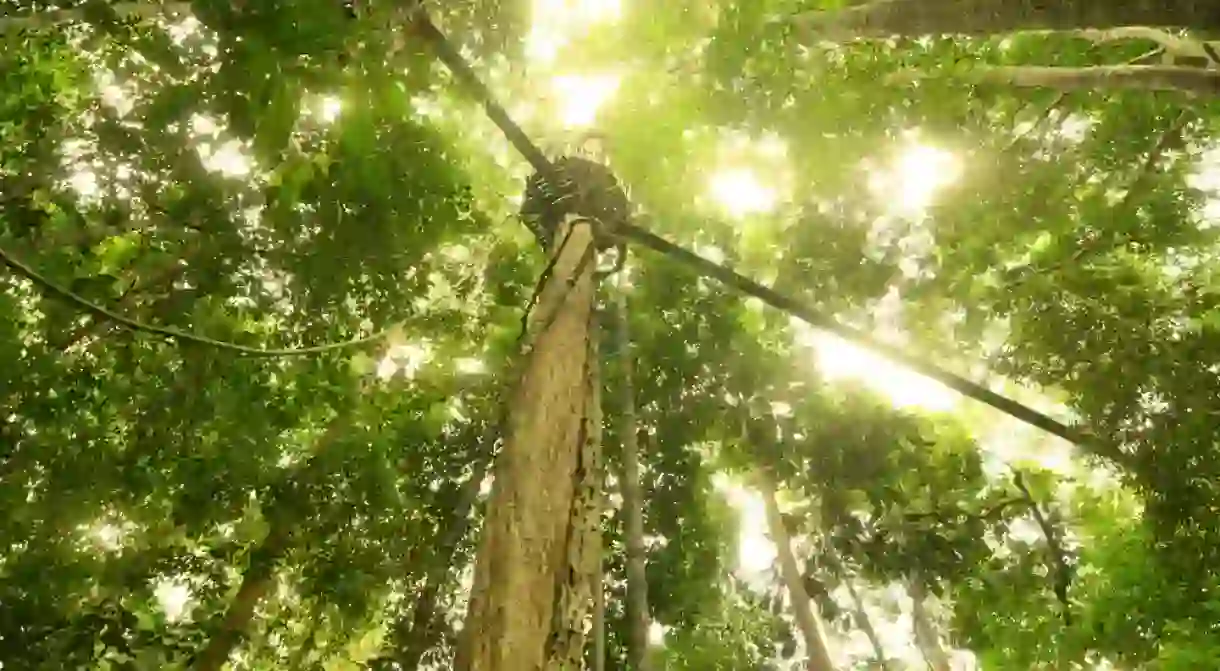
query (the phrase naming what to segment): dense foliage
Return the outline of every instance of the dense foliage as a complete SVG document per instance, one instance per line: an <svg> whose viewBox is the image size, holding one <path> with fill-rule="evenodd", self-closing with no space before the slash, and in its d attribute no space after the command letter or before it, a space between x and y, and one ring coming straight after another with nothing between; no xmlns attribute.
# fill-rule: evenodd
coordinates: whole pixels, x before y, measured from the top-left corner
<svg viewBox="0 0 1220 671"><path fill-rule="evenodd" d="M1215 415L1220 412L1220 288L1213 276L1220 191L1214 36L1204 3L1165 2L1165 22L1080 0L1058 17L1015 0L990 0L946 30L974 37L923 37L931 11L884 39L846 40L885 4L767 0L572 2L475 0L426 8L530 135L551 153L573 151L584 131L564 107L601 94L571 83L617 80L596 115L603 155L629 191L641 225L825 312L1087 430L1084 444L1073 448L970 400L897 407L884 392L925 383L877 365L846 381L832 369L856 353L660 254L634 249L625 269L630 346L603 334L606 389L623 385L621 357L634 355L654 669L789 669L806 657L792 586L771 565L758 477L775 483L791 552L841 668L925 668L940 653L987 668L1210 668L1220 656L1211 625L1220 600ZM182 4L90 2L68 10L34 2L1 2L0 195L0 505L0 665L5 669L448 668L458 641L487 475L516 361L522 313L547 262L515 215L529 169L414 29L407 2L197 0ZM606 668L626 668L626 526L615 477L605 518ZM613 474L622 459L621 397L604 394L605 438ZM1099 32L1135 20L1200 32ZM114 316L173 330L130 329ZM932 199L910 183L942 185Z"/></svg>

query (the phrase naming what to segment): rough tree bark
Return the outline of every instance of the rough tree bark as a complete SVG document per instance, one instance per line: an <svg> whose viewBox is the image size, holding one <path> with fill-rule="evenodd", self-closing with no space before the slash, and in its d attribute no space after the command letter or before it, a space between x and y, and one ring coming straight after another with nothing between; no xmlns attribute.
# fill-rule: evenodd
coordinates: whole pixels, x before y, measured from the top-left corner
<svg viewBox="0 0 1220 671"><path fill-rule="evenodd" d="M589 465L580 463L586 435L586 417L591 389L588 381L590 324L595 290L592 263L587 262L593 251L593 234L588 221L567 221L560 228L552 273L532 314L532 344L511 401L503 447L494 467L494 479L476 562L475 576L456 667L460 671L517 671L548 668L555 629L578 623L556 622L556 605L563 583L581 579L571 562L571 544L589 539L572 528L572 511L578 480Z"/></svg>
<svg viewBox="0 0 1220 671"><path fill-rule="evenodd" d="M804 587L802 576L791 546L791 542L778 507L776 488L769 475L758 469L755 474L755 479L764 499L770 535L776 547L783 580L789 595L793 613L803 637L808 658L806 671L835 671L835 666L831 657L822 620Z"/></svg>
<svg viewBox="0 0 1220 671"><path fill-rule="evenodd" d="M634 362L631 346L628 305L625 287L621 281L616 294L617 307L616 342L615 348L621 365L620 399L622 454L622 472L621 477L625 523L627 557L626 562L627 585L626 594L626 614L629 626L628 655L628 668L632 671L649 671L648 641L650 618L646 572L646 550L644 546L643 505L640 481L638 428L636 417L634 386Z"/></svg>
<svg viewBox="0 0 1220 671"><path fill-rule="evenodd" d="M1065 92L1074 91L1105 91L1122 90L1176 92L1204 96L1220 96L1220 70L1168 65L1126 65L1083 67L1009 66L987 66L979 65L954 71L950 75L978 84L1008 86L1019 88L1047 88ZM891 75L890 81L897 83L942 76L938 73L930 73L908 70Z"/></svg>
<svg viewBox="0 0 1220 671"><path fill-rule="evenodd" d="M811 11L798 14L795 21L810 39L884 38L895 35L914 37L931 34L988 35L1037 30L1060 31L1138 26L1189 28L1204 31L1220 31L1220 5L1212 0L876 0L841 10Z"/></svg>

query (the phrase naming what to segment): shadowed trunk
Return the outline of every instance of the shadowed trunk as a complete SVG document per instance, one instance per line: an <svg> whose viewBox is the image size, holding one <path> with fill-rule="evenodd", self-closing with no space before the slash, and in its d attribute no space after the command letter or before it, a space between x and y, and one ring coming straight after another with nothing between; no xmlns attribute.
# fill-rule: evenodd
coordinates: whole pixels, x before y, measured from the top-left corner
<svg viewBox="0 0 1220 671"><path fill-rule="evenodd" d="M622 485L627 557L626 616L629 624L628 667L631 671L649 671L648 641L650 618L646 572L646 552L643 539L644 533L639 466L639 446L634 393L634 361L631 348L627 298L621 282L617 292L617 306L616 351L620 361L622 373L620 393L622 456Z"/></svg>
<svg viewBox="0 0 1220 671"><path fill-rule="evenodd" d="M1129 26L1176 27L1208 31L1220 31L1220 4L1212 0L875 0L842 10L812 11L798 15L795 20L811 39L885 38L894 35L912 37L935 34L990 35L1033 30L1055 30L1104 29Z"/></svg>
<svg viewBox="0 0 1220 671"><path fill-rule="evenodd" d="M267 519L270 528L264 541L251 552L250 561L237 592L226 611L218 617L212 635L204 649L197 655L191 667L193 671L220 671L247 633L259 603L272 586L276 565L290 548L291 536L297 520L319 511L305 511L300 509L301 487L318 469L317 455L344 434L348 424L346 415L342 414L332 420L325 432L315 443L309 456L284 476L280 491L272 495L269 505Z"/></svg>
<svg viewBox="0 0 1220 671"><path fill-rule="evenodd" d="M397 623L398 649L392 658L403 669L415 669L419 667L422 657L434 644L436 625L441 616L436 612L436 605L442 589L448 584L450 574L453 569L452 559L469 526L471 511L475 505L491 459L491 445L497 436L490 430L484 440L484 454L480 454L469 480L462 485L459 501L449 518L450 522L441 536L436 555L429 559L423 586L409 616Z"/></svg>
<svg viewBox="0 0 1220 671"><path fill-rule="evenodd" d="M460 671L519 671L543 668L551 642L558 579L568 578L571 513L585 430L584 422L590 392L587 377L589 327L594 296L591 229L585 221L562 225L556 237L560 242L552 274L531 317L534 332L518 385L512 393L503 449L497 458L463 635L455 666Z"/></svg>
<svg viewBox="0 0 1220 671"><path fill-rule="evenodd" d="M283 552L283 540L278 532L273 530L274 537L270 535L264 543L252 553L250 564L245 573L236 595L219 621L219 627L212 635L203 651L197 656L192 667L193 671L220 671L227 662L229 657L244 637L254 616L257 606L272 585L275 566Z"/></svg>
<svg viewBox="0 0 1220 671"><path fill-rule="evenodd" d="M822 621L805 589L800 569L793 553L789 536L778 507L776 488L770 477L760 470L756 471L755 478L764 499L769 530L772 541L776 545L783 581L788 593L793 613L803 637L808 658L806 667L807 671L836 671L830 654Z"/></svg>
<svg viewBox="0 0 1220 671"><path fill-rule="evenodd" d="M878 669L884 670L888 668L887 656L878 634L872 624L871 619L867 613L864 602L852 581L852 577L843 573L843 581L849 592L855 612L857 626L863 631L872 646Z"/></svg>

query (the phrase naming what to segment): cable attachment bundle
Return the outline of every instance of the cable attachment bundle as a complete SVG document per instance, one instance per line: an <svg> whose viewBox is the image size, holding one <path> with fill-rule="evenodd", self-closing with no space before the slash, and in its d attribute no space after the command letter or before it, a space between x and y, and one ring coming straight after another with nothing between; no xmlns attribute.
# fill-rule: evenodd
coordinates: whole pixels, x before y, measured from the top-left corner
<svg viewBox="0 0 1220 671"><path fill-rule="evenodd" d="M620 269L625 258L625 246L619 232L623 224L629 224L631 217L630 201L611 170L601 163L578 156L564 156L553 162L554 180L538 171L528 178L520 214L522 219L544 249L550 250L555 243L556 231L568 215L578 215L593 223L597 251L617 249L610 269L599 272L600 276L610 274Z"/></svg>

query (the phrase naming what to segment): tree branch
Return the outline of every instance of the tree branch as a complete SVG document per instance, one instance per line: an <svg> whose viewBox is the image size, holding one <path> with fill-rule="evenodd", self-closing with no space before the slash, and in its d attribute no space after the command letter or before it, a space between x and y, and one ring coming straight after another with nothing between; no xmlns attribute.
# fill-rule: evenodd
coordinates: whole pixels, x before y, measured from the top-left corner
<svg viewBox="0 0 1220 671"><path fill-rule="evenodd" d="M1188 59L1205 66L1220 64L1214 57L1215 49L1208 42L1172 34L1165 30L1147 26L1126 26L1106 29L1084 29L1073 32L1072 35L1097 43L1103 43L1132 40L1143 40L1150 41L1162 47L1167 55L1177 59Z"/></svg>
<svg viewBox="0 0 1220 671"><path fill-rule="evenodd" d="M964 396L986 404L1015 418L1075 444L1084 445L1093 443L1091 434L1081 428L1069 426L1014 400L1007 398L963 377L909 354L902 348L876 341L862 331L845 325L765 286L704 258L633 224L625 224L622 231L623 236L694 268L705 277L717 280L739 292L758 299L770 306L797 318L812 326L879 355L940 383Z"/></svg>
<svg viewBox="0 0 1220 671"><path fill-rule="evenodd" d="M1046 88L1062 91L1108 91L1119 90L1177 92L1200 96L1220 96L1220 69L1205 69L1183 66L1161 65L1123 65L1080 67L1024 66L1000 66L980 65L954 71L948 75L977 84L1008 86L1018 88ZM898 84L945 76L940 73L927 73L915 70L902 70L887 77L890 83Z"/></svg>

